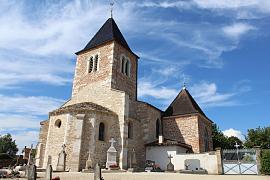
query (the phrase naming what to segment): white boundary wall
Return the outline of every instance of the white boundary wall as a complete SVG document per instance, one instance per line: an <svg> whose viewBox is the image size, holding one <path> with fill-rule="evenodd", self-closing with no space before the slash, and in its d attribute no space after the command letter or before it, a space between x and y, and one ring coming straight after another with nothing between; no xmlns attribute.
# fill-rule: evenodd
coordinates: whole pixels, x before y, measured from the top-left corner
<svg viewBox="0 0 270 180"><path fill-rule="evenodd" d="M169 162L168 156L171 154L173 158L172 159L172 164L174 165L174 169L177 170L184 170L185 168L185 160L188 159L196 159L200 161L200 168L207 170L208 174L218 174L218 161L217 156L215 151L210 152L206 153L194 154L185 154L185 149L182 148L178 146L153 146L151 147L147 147L146 152L146 160L150 160L155 161L155 163L159 165L162 170L166 170L167 169L167 165Z"/></svg>

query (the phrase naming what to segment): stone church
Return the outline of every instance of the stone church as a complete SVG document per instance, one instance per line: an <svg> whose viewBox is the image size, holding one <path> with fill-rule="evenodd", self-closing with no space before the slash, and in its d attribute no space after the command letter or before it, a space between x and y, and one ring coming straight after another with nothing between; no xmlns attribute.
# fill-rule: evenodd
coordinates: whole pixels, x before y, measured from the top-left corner
<svg viewBox="0 0 270 180"><path fill-rule="evenodd" d="M144 167L148 147L168 147L173 145L182 148L184 153L199 153L212 150L212 121L206 116L185 87L184 87L168 107L165 112L148 103L138 100L137 96L138 64L139 58L131 49L119 29L113 18L109 18L85 47L85 48L76 53L77 58L71 98L59 108L49 113L49 119L41 122L39 140L36 157L36 166L45 168L47 164L48 158L50 156L53 169L56 169L59 154L62 150L62 146L65 145L66 159L66 170L75 171L80 171L86 167L87 162L93 165L97 163L103 165L106 163L107 151L110 146L109 140L112 138L116 139L115 147L117 151L117 163L121 169L125 169L129 168L129 163L130 154L135 152L136 162L138 167Z"/></svg>

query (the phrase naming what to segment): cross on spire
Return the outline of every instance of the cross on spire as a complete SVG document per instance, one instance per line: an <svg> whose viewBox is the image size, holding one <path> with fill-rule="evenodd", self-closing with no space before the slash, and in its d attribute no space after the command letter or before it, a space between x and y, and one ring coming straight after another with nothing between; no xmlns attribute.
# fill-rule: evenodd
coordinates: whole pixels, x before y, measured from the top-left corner
<svg viewBox="0 0 270 180"><path fill-rule="evenodd" d="M111 0L110 4L111 8L110 10L111 14L111 18L113 18L113 12L114 0Z"/></svg>
<svg viewBox="0 0 270 180"><path fill-rule="evenodd" d="M183 75L183 88L181 89L186 89L186 77L184 73Z"/></svg>

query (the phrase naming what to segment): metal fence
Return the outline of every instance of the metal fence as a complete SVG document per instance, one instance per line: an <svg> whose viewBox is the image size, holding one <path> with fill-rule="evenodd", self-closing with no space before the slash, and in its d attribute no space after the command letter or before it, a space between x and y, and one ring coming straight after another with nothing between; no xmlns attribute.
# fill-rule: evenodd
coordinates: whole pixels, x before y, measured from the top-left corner
<svg viewBox="0 0 270 180"><path fill-rule="evenodd" d="M223 164L224 174L258 174L257 165L256 154L256 150L254 149L231 149L227 150L223 150L222 157Z"/></svg>

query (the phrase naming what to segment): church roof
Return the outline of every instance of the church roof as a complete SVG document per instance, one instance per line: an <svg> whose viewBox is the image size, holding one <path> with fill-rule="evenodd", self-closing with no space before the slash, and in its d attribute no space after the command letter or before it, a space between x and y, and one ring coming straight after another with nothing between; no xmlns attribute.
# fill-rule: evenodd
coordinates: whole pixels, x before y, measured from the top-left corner
<svg viewBox="0 0 270 180"><path fill-rule="evenodd" d="M77 55L84 51L89 50L103 44L114 40L120 44L129 51L137 57L138 57L137 55L133 53L122 34L113 18L109 18L103 25L90 41L88 43L85 47L85 48L75 54Z"/></svg>
<svg viewBox="0 0 270 180"><path fill-rule="evenodd" d="M115 114L114 112L104 107L94 103L88 102L82 102L84 103L79 103L71 105L65 106L64 106L49 113L51 115L56 115L68 113L72 112L81 113L83 114L89 111L97 111L106 113Z"/></svg>
<svg viewBox="0 0 270 180"><path fill-rule="evenodd" d="M198 113L202 115L208 119L204 113L196 102L190 94L186 88L183 88L174 100L166 110L164 113L164 117L172 116L183 115L189 114Z"/></svg>
<svg viewBox="0 0 270 180"><path fill-rule="evenodd" d="M156 140L147 144L144 145L147 146L172 146L174 145L186 148L187 149L192 149L192 146L188 144L178 141L165 138L164 139L162 143L159 143L159 140Z"/></svg>

